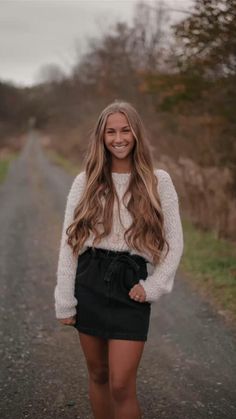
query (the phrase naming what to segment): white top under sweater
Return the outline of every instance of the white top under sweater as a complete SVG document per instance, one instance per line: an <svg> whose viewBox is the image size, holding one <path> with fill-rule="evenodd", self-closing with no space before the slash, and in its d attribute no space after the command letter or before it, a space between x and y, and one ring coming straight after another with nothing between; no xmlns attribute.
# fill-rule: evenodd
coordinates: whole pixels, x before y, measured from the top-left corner
<svg viewBox="0 0 236 419"><path fill-rule="evenodd" d="M140 278L139 282L144 288L146 295L146 301L151 303L158 300L160 296L172 290L175 276L183 251L183 234L179 208L178 196L170 175L165 170L157 169L154 172L158 179L158 192L160 197L164 218L164 228L167 240L170 247L169 252L165 259L154 266L151 255L147 253L139 253L138 251L128 248L124 238L124 229L120 223L117 213L117 204L114 205L113 218L113 225L111 233L100 241L98 247L108 249L122 251L127 250L132 254L138 254L145 257L148 261L147 266L148 275L145 281ZM71 248L66 242L66 228L72 223L73 219L74 210L82 195L86 182L86 177L85 172L82 172L75 177L68 195L60 245L59 256L57 271L57 282L54 293L56 316L58 318L66 318L76 315L76 310L77 300L74 296L74 288L78 257L74 256ZM121 219L126 230L129 227L132 221L130 214L123 204L121 199L127 189L130 177L130 173L122 173L112 172L113 181L120 200L120 205ZM80 254L84 252L88 246L92 246L93 236L91 233L80 252Z"/></svg>

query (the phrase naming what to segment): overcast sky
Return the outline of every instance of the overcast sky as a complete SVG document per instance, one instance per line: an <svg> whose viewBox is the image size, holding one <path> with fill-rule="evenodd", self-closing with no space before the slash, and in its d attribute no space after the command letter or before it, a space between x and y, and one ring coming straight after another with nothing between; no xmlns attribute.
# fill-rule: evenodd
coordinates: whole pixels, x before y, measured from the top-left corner
<svg viewBox="0 0 236 419"><path fill-rule="evenodd" d="M132 22L134 7L138 0L0 0L0 80L13 81L18 84L31 85L37 82L40 66L53 63L60 65L63 70L67 72L74 64L76 57L76 51L85 52L87 39L107 31L115 21L121 21ZM194 0L162 0L164 5L171 8L190 10ZM171 16L173 20L181 18L183 14L172 11ZM144 0L147 4L154 5L154 1Z"/></svg>

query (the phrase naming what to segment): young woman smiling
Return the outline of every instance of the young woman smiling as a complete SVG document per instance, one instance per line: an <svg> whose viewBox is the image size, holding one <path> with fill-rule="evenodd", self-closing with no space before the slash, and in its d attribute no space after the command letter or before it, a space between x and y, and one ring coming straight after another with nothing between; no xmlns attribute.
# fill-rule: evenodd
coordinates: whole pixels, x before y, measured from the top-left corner
<svg viewBox="0 0 236 419"><path fill-rule="evenodd" d="M55 294L56 316L63 325L72 325L78 330L81 346L85 356L89 375L89 393L94 419L140 419L142 415L136 392L136 378L138 368L148 334L151 304L172 290L174 279L183 251L183 235L177 194L170 175L164 170L154 169L144 126L138 113L131 104L124 102L113 102L102 111L93 130L83 173L78 174L74 180L68 195L60 247Z"/></svg>

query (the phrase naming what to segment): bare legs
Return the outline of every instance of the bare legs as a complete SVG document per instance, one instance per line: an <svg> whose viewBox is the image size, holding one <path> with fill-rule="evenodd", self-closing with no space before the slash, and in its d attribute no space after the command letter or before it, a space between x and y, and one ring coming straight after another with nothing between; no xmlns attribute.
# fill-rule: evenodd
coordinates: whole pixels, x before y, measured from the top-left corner
<svg viewBox="0 0 236 419"><path fill-rule="evenodd" d="M108 348L107 341L101 338L89 335L79 332L80 341L85 357L89 375L89 396L93 413L95 419L114 419L111 397L109 387L108 353Z"/></svg>
<svg viewBox="0 0 236 419"><path fill-rule="evenodd" d="M136 394L136 378L138 366L141 358L145 342L141 341L133 341L114 339L108 341L101 338L85 334L79 332L81 345L85 355L89 374L89 394L92 408L95 419L141 419L141 413Z"/></svg>
<svg viewBox="0 0 236 419"><path fill-rule="evenodd" d="M109 369L110 389L114 405L115 419L141 419L141 413L136 394L136 376L138 367L142 354L145 342L139 341L117 340L115 339L108 342L109 348Z"/></svg>

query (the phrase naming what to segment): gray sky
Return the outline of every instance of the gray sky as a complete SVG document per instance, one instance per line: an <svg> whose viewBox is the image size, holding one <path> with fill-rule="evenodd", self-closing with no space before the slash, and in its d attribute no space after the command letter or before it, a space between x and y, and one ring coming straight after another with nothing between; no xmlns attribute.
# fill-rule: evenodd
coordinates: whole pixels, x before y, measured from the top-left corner
<svg viewBox="0 0 236 419"><path fill-rule="evenodd" d="M87 39L108 31L115 21L121 21L132 22L134 7L138 0L0 0L0 80L13 81L18 84L29 85L36 83L40 67L46 64L59 64L66 73L73 66L79 50L81 54L86 51ZM194 0L162 0L165 6L190 10ZM171 12L172 19L177 19L183 17L181 13ZM147 4L154 5L154 1L144 0Z"/></svg>

